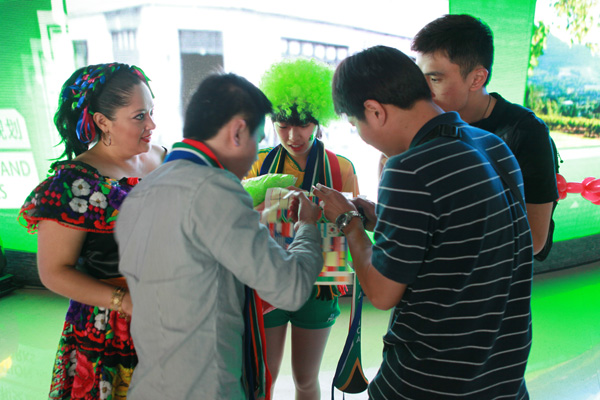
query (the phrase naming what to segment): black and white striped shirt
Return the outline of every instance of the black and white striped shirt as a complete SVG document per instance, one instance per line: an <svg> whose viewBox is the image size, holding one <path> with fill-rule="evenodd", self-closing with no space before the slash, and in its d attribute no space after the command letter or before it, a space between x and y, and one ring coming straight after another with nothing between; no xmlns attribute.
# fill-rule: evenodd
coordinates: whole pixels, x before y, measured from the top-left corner
<svg viewBox="0 0 600 400"><path fill-rule="evenodd" d="M438 137L388 160L380 184L377 210L378 222L375 230L372 263L387 278L408 285L402 300L394 309L388 332L384 338L384 356L381 369L368 388L372 399L528 399L524 375L531 342L530 298L533 260L532 238L524 209L484 156L468 144L454 138ZM467 125L454 113L445 113L431 121L415 137L416 142L438 124L460 124L460 132L483 144L491 159L497 160L516 180L522 192L523 183L518 164L507 146L494 134Z"/></svg>

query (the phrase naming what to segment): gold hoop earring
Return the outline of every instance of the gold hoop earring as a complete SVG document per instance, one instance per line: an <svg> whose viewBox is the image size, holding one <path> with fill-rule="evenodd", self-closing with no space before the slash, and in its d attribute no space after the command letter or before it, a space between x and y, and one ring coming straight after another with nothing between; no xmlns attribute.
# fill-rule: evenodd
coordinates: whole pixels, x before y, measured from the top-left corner
<svg viewBox="0 0 600 400"><path fill-rule="evenodd" d="M102 137L102 141L105 146L109 147L112 143L111 136L107 134L104 134ZM108 137L108 143L106 143L106 137Z"/></svg>

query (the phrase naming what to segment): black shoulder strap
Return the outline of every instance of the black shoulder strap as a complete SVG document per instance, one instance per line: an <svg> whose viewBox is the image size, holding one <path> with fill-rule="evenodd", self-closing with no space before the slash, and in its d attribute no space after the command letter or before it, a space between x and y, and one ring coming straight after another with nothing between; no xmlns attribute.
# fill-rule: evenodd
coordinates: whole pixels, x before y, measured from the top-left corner
<svg viewBox="0 0 600 400"><path fill-rule="evenodd" d="M451 133L442 133L443 136L454 136L476 149L485 157L495 170L496 172L513 193L513 194L523 207L523 210L526 210L525 202L521 192L518 187L516 182L510 175L497 161L493 160L481 145L477 144L470 136L460 134L457 127L453 125L443 125L442 128L443 131L451 130Z"/></svg>

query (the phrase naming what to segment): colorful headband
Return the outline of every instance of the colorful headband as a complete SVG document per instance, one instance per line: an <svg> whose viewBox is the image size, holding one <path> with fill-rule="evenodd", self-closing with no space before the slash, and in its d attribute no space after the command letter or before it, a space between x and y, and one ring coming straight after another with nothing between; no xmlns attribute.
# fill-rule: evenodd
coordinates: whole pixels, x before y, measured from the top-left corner
<svg viewBox="0 0 600 400"><path fill-rule="evenodd" d="M152 98L154 98L155 97L149 85L150 80L147 76L142 69L134 65L133 65L129 67L132 72L136 75L143 81L146 83L150 91Z"/></svg>
<svg viewBox="0 0 600 400"><path fill-rule="evenodd" d="M293 60L286 60L273 64L263 75L259 86L273 105L275 115L281 114L291 118L294 105L301 121L310 117L314 118L321 125L326 125L331 121L337 118L334 108L331 91L331 84L334 71L329 65L313 59L298 58Z"/></svg>
<svg viewBox="0 0 600 400"><path fill-rule="evenodd" d="M147 84L150 80L140 68L136 66L130 66L126 64L114 63L108 64L92 65L85 68L73 84L64 88L61 95L62 103L72 98L72 110L82 109L76 127L76 132L78 139L85 144L95 141L96 135L95 125L92 118L93 114L89 109L89 96L95 92L100 90L105 83L114 73L122 68L127 68L135 75ZM151 90L152 98L154 96Z"/></svg>

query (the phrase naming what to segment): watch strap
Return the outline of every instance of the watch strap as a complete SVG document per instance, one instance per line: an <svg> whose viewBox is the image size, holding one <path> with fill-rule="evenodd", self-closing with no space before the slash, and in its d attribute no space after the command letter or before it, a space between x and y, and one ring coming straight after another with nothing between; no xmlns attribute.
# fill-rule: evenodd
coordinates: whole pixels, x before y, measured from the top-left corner
<svg viewBox="0 0 600 400"><path fill-rule="evenodd" d="M361 218L361 222L362 220L362 215L357 211L352 210L341 214L336 218L336 224L338 228L340 231L348 225L352 219L352 218L357 217Z"/></svg>

